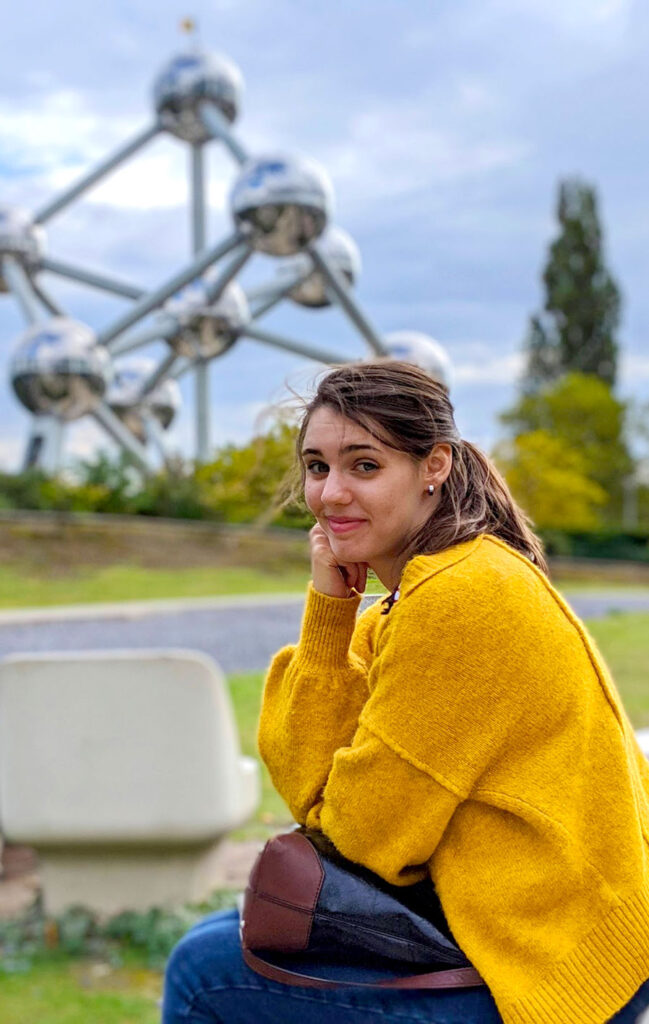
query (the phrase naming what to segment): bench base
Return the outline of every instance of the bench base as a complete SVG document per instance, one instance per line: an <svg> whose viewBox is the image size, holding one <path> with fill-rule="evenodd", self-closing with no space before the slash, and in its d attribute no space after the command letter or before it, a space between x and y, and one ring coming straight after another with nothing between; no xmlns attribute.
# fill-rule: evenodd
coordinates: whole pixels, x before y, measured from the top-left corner
<svg viewBox="0 0 649 1024"><path fill-rule="evenodd" d="M206 899L213 890L223 885L223 872L219 857L220 840L188 848L97 848L50 848L37 850L45 911L55 915L73 904L81 904L100 914L111 915L127 910L145 910L153 906L173 907Z"/></svg>

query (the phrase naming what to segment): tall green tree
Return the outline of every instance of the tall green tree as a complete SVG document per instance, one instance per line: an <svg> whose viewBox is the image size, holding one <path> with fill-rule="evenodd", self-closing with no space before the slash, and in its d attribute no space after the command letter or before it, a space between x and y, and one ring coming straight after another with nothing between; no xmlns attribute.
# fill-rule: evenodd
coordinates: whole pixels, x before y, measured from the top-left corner
<svg viewBox="0 0 649 1024"><path fill-rule="evenodd" d="M595 188L577 179L570 179L560 183L557 211L560 232L551 246L543 277L545 290L544 315L532 317L526 341L527 363L523 384L526 391L533 391L570 371L597 376L612 387L616 384L618 348L616 334L619 323L621 300L619 288L605 265L602 234Z"/></svg>
<svg viewBox="0 0 649 1024"><path fill-rule="evenodd" d="M524 343L524 347L526 355L525 372L523 383L523 390L528 393L535 393L545 385L557 379L560 373L558 350L551 328L545 323L540 315L536 314L530 317L528 329Z"/></svg>

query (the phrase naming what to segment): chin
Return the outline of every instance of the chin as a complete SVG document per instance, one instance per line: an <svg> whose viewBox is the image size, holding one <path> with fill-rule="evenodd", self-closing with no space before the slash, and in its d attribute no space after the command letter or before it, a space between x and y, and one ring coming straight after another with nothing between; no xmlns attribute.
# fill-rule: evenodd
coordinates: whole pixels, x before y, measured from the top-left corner
<svg viewBox="0 0 649 1024"><path fill-rule="evenodd" d="M330 539L330 544L333 552L341 561L352 562L362 562L367 561L366 550L351 539L345 540L338 537L334 537Z"/></svg>

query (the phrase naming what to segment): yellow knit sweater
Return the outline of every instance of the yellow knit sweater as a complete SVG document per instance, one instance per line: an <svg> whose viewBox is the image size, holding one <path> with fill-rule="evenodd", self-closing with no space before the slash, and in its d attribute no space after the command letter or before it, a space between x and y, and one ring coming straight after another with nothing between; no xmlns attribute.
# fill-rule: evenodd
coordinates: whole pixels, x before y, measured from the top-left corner
<svg viewBox="0 0 649 1024"><path fill-rule="evenodd" d="M606 665L584 626L535 566L495 537L485 535L430 556L416 556L405 567L398 601L386 617L376 604L355 621L359 598L337 599L309 590L300 641L276 654L266 681L259 730L259 749L275 784L298 822L321 828L345 856L371 869L390 882L406 885L432 875L456 940L486 980L506 1024L602 1024L618 1011L649 976L649 767L639 749Z"/></svg>

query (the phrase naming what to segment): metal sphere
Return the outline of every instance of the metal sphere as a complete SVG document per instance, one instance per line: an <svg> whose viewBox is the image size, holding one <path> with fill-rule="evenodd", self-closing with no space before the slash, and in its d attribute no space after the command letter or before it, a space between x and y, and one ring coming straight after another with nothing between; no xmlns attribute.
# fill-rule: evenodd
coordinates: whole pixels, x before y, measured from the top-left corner
<svg viewBox="0 0 649 1024"><path fill-rule="evenodd" d="M65 317L55 317L46 322L34 325L21 335L11 363L11 377L14 390L21 403L32 413L52 415L63 421L75 420L93 411L103 396L112 373L108 351L98 344L94 333L87 325Z"/></svg>
<svg viewBox="0 0 649 1024"><path fill-rule="evenodd" d="M45 234L43 227L34 224L30 212L22 207L8 206L0 206L0 263L3 256L7 255L16 257L29 271L35 269L43 253ZM5 292L9 290L6 282L0 272L0 291Z"/></svg>
<svg viewBox="0 0 649 1024"><path fill-rule="evenodd" d="M155 361L148 358L136 357L121 361L115 367L114 376L106 395L106 401L112 410L141 443L146 443L145 414L149 412L154 415L165 430L171 425L182 404L180 389L177 381L171 378L164 379L148 394L142 399L141 394L143 386L156 369Z"/></svg>
<svg viewBox="0 0 649 1024"><path fill-rule="evenodd" d="M449 389L451 384L452 368L450 359L446 351L440 343L424 333L406 330L402 330L388 333L384 339L390 357L412 363L423 369L440 384Z"/></svg>
<svg viewBox="0 0 649 1024"><path fill-rule="evenodd" d="M243 77L238 67L228 58L222 55L202 52L179 54L167 64L154 82L154 101L156 110L164 128L184 141L201 144L210 140L212 136L205 127L199 115L199 104L206 102L216 107L231 124L239 113L243 88Z"/></svg>
<svg viewBox="0 0 649 1024"><path fill-rule="evenodd" d="M274 256L289 256L300 252L308 242L313 241L321 235L330 217L333 205L333 190L327 173L314 161L294 156L270 155L249 161L244 167L232 190L230 199L232 214L241 228L252 227L251 245L259 251Z"/></svg>
<svg viewBox="0 0 649 1024"><path fill-rule="evenodd" d="M359 276L361 268L361 259L358 247L350 235L340 227L330 226L323 233L316 243L317 248L330 264L346 281L349 286L353 286ZM313 269L308 277L289 292L289 297L300 305L311 308L321 308L331 305L327 284L319 271ZM279 273L280 281L284 279L288 280L307 273L312 266L310 259L306 254L300 254L283 262Z"/></svg>
<svg viewBox="0 0 649 1024"><path fill-rule="evenodd" d="M211 359L220 356L234 344L249 321L250 317L247 300L241 287L234 280L228 284L218 300L210 303L207 297L208 288L220 274L217 268L210 268L203 277L193 282L165 304L165 311L176 317L180 326L179 332L168 341L177 354L189 358Z"/></svg>

